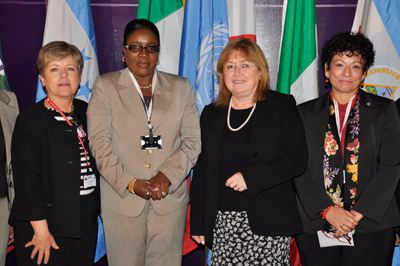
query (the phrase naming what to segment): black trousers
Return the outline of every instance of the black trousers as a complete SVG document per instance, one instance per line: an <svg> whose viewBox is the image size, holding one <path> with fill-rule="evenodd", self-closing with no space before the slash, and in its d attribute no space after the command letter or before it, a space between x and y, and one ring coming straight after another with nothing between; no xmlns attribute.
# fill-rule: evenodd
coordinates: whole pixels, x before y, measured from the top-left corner
<svg viewBox="0 0 400 266"><path fill-rule="evenodd" d="M354 237L354 247L338 246L321 248L319 245L318 236L312 234L304 233L295 237L296 242L299 250L302 266L354 266L358 265L367 266L391 266L393 256L395 239L396 235L395 228L390 228L383 230L366 234L356 234Z"/></svg>
<svg viewBox="0 0 400 266"><path fill-rule="evenodd" d="M49 261L47 266L92 266L94 263L95 252L97 241L97 234L98 228L97 213L81 215L81 238L77 239L71 238L67 238L55 237L55 241L59 247L58 250L51 248ZM32 240L33 235L24 232L15 227L14 231L15 235L15 249L16 261L18 266L37 266L37 254L34 259L30 258L33 248L33 246L25 248L25 245ZM43 259L41 265L45 265Z"/></svg>

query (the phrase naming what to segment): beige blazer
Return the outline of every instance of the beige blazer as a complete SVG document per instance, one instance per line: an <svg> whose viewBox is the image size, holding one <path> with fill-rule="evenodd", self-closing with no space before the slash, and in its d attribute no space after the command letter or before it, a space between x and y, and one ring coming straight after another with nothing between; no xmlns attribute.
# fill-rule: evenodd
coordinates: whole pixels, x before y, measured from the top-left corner
<svg viewBox="0 0 400 266"><path fill-rule="evenodd" d="M110 73L98 77L95 82L87 113L89 142L92 153L97 162L98 169L103 178L101 180L101 197L102 207L122 215L133 217L140 215L147 201L138 196L128 192L127 186L133 178L150 179L159 171L163 172L171 182L168 195L163 199L155 201L150 200L154 211L160 215L170 214L187 207L189 201L187 185L185 179L196 162L201 149L199 115L193 89L189 81L182 77L158 71L154 93L154 100L151 121L154 135L162 135L162 150L141 150L140 136L148 135L148 126L147 117L140 97L129 75L129 69Z"/></svg>
<svg viewBox="0 0 400 266"><path fill-rule="evenodd" d="M11 145L12 133L15 125L16 119L19 113L19 109L17 100L16 96L13 92L0 90L0 116L6 147L6 164L5 168L7 176L8 191L9 199L9 208L11 208L15 193L14 192L14 184L11 169Z"/></svg>

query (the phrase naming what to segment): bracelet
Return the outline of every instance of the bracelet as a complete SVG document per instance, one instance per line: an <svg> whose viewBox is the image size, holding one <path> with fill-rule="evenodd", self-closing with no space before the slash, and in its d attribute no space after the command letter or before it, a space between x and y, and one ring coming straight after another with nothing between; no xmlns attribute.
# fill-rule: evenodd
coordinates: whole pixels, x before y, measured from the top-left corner
<svg viewBox="0 0 400 266"><path fill-rule="evenodd" d="M332 206L327 207L325 210L324 210L320 212L320 216L322 216L322 219L326 220L325 219L328 212Z"/></svg>
<svg viewBox="0 0 400 266"><path fill-rule="evenodd" d="M137 180L136 178L135 178L131 180L128 186L129 193L130 192L133 194L135 194L134 189L134 185Z"/></svg>

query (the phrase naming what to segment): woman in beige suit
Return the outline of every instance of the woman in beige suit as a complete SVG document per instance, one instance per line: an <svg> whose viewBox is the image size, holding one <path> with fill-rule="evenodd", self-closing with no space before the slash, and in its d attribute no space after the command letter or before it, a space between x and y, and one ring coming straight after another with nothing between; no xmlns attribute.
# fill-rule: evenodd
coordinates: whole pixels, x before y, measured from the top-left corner
<svg viewBox="0 0 400 266"><path fill-rule="evenodd" d="M87 114L91 148L102 176L102 210L109 265L153 265L172 266L181 265L183 237L185 228L187 204L189 200L187 186L185 180L190 170L194 165L200 152L200 138L199 115L193 90L189 81L181 77L156 70L160 46L158 29L149 21L141 19L129 22L124 31L123 59L126 69L100 76L95 83Z"/></svg>

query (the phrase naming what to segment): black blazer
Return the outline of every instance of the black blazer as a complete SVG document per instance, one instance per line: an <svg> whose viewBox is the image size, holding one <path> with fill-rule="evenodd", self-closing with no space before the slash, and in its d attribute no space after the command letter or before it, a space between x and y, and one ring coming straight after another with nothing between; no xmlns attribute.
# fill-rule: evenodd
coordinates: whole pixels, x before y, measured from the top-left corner
<svg viewBox="0 0 400 266"><path fill-rule="evenodd" d="M393 101L359 90L360 98L360 130L359 143L360 141L358 176L358 198L353 209L365 216L356 228L358 233L369 233L400 225L400 217L394 195L395 189L400 177L400 123L395 104ZM334 204L324 189L323 168L324 140L329 117L329 102L330 92L319 98L305 103L299 106L299 111L305 127L309 154L307 171L300 177L295 180L296 190L300 200L299 207L305 232L313 234L324 228L326 222L319 215L320 211Z"/></svg>
<svg viewBox="0 0 400 266"><path fill-rule="evenodd" d="M296 203L292 179L306 170L307 151L303 126L297 110L294 97L273 91L269 91L267 99L263 102L258 102L253 117L253 125L251 137L251 144L248 149L249 163L241 172L245 180L248 189L243 192L247 195L246 202L246 209L251 229L256 234L268 236L288 236L301 233L302 227ZM204 108L201 119L202 152L194 169L193 177L190 194L191 204L191 235L204 235L208 245L212 247L212 234L219 203L219 144L227 117L227 107L217 107L211 104Z"/></svg>
<svg viewBox="0 0 400 266"><path fill-rule="evenodd" d="M66 123L66 129L61 131L55 123L61 123L50 117L44 106L43 100L25 109L18 116L12 140L12 155L15 189L15 199L10 216L9 223L15 227L28 233L34 233L29 221L34 221L47 219L49 229L53 236L62 237L79 238L81 233L80 212L80 188L81 164L79 150L80 146L76 130ZM76 99L73 104L80 117L80 121L86 132L86 117L87 103ZM98 211L100 210L99 181L98 179L95 191ZM96 173L95 162L89 153L91 167Z"/></svg>

